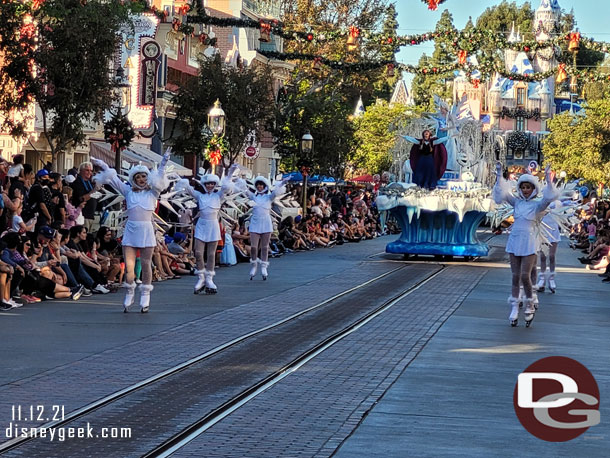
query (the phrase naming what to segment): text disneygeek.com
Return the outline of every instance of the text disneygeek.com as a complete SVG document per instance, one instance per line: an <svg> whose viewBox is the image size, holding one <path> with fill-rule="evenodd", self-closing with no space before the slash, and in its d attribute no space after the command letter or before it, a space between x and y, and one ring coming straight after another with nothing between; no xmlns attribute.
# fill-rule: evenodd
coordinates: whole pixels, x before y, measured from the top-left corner
<svg viewBox="0 0 610 458"><path fill-rule="evenodd" d="M41 438L53 441L63 442L67 439L78 438L95 438L126 439L131 438L131 428L123 427L110 427L94 428L88 422L86 426L78 427L35 427L31 426L27 427L22 426L17 423L10 422L8 427L4 429L4 433L5 439L28 438Z"/></svg>

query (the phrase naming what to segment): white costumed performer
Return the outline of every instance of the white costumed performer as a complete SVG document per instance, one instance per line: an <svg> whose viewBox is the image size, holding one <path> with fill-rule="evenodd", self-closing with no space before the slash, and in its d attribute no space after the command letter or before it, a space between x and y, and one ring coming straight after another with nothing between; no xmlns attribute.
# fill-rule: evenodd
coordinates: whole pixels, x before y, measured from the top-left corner
<svg viewBox="0 0 610 458"><path fill-rule="evenodd" d="M219 212L226 196L232 193L234 188L231 178L238 166L234 164L229 170L227 175L221 181L217 175L211 174L203 175L200 182L205 192L196 191L189 183L187 179L183 179L177 182L175 189L179 191L183 190L196 199L199 207L198 220L195 229L195 250L198 280L194 288L194 293L198 294L204 287L207 294L217 294L217 287L213 282L215 263L216 249L221 236L219 221ZM207 254L204 264L204 250Z"/></svg>
<svg viewBox="0 0 610 458"><path fill-rule="evenodd" d="M251 263L250 278L251 280L256 276L258 264L261 268L261 273L263 280L267 279L268 273L267 269L269 265L268 256L270 238L273 231L273 222L270 214L273 201L286 192L285 187L285 183L283 180L272 192L270 189L270 183L264 176L257 176L254 181L256 192L251 192L247 187L243 190L254 203L253 212L250 221L249 229L251 244ZM258 255L260 249L260 260ZM241 183L245 184L242 179Z"/></svg>
<svg viewBox="0 0 610 458"><path fill-rule="evenodd" d="M522 283L526 298L524 311L526 326L529 326L534 317L536 310L533 292L533 283L535 282L536 254L539 250L539 226L544 211L559 194L552 182L550 174L550 165L546 169L546 186L543 192L542 199L538 198L540 185L537 177L529 174L522 174L517 183L517 195L513 194L511 187L502 176L502 165L497 162L496 169L497 180L493 190L493 197L497 205L505 202L514 207L514 222L506 246L506 251L510 256L512 279L511 295L508 300L511 310L509 319L512 326L516 326L518 321L519 305L519 293L520 283Z"/></svg>
<svg viewBox="0 0 610 458"><path fill-rule="evenodd" d="M148 313L152 288L152 257L154 248L157 244L152 220L159 196L163 190L169 186L169 181L165 174L165 168L172 149L168 147L157 170L153 172L143 165L133 166L129 171L128 177L129 185L123 182L115 170L99 159L92 159L93 164L100 167L102 171L95 176L95 182L99 185L109 184L125 197L127 209L127 218L122 243L126 269L125 287L124 312L133 304L136 286L134 273L137 251L139 250L142 269L142 278L140 304L141 313Z"/></svg>

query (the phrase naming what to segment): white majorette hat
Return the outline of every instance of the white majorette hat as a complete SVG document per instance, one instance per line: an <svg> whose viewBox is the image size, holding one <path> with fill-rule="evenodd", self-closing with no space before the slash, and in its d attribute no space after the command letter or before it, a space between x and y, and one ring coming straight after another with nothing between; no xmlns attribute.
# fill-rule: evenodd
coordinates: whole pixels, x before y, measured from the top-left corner
<svg viewBox="0 0 610 458"><path fill-rule="evenodd" d="M266 191L270 190L270 183L268 179L263 176L258 176L254 179L254 183L255 187L258 182L262 182L265 186L266 187Z"/></svg>
<svg viewBox="0 0 610 458"><path fill-rule="evenodd" d="M536 176L526 173L520 176L517 182L517 187L519 194L522 198L524 197L521 192L520 185L525 182L532 184L534 186L534 190L531 195L530 198L537 196L540 190L540 184L539 180Z"/></svg>
<svg viewBox="0 0 610 458"><path fill-rule="evenodd" d="M140 164L132 166L129 170L128 175L128 180L131 186L133 187L137 187L134 181L134 178L136 174L140 173L144 173L147 175L147 179L150 175L150 170L144 165L140 163Z"/></svg>
<svg viewBox="0 0 610 458"><path fill-rule="evenodd" d="M200 178L200 183L205 187L206 182L207 183L214 182L217 187L220 183L220 180L218 176L214 174L205 174Z"/></svg>

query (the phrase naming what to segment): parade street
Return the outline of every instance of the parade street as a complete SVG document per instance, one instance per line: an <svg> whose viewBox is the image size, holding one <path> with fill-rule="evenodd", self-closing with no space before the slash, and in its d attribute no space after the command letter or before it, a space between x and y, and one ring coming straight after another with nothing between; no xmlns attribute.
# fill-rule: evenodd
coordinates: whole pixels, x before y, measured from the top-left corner
<svg viewBox="0 0 610 458"><path fill-rule="evenodd" d="M435 261L432 257L406 261L383 252L393 236L270 259L269 279L248 280L248 263L217 269L218 295L193 295L194 276L156 283L149 314L122 312L122 292L83 298L79 301L57 301L29 304L0 314L3 342L0 405L0 449L6 456L111 457L161 456L194 457L239 456L266 457L291 456L389 457L488 456L607 456L610 378L608 285L577 262L577 253L562 242L558 250L557 293L539 293L540 307L530 328L521 323L515 328L507 324L510 271L504 250L506 235L493 236L487 229L478 235L491 246L490 256L472 261ZM545 356L565 356L579 361L591 371L599 385L601 422L573 441L553 443L538 439L525 430L514 413L513 396L518 374ZM21 440L16 430L45 425L56 432L30 440Z"/></svg>

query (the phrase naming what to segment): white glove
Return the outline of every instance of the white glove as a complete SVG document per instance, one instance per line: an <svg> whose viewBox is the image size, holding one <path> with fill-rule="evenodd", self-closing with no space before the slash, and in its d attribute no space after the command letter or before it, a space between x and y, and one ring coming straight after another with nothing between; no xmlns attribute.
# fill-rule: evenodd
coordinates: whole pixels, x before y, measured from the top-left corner
<svg viewBox="0 0 610 458"><path fill-rule="evenodd" d="M92 164L98 167L102 170L104 171L109 169L109 166L102 160L94 158L89 159L91 160Z"/></svg>
<svg viewBox="0 0 610 458"><path fill-rule="evenodd" d="M163 156L163 158L165 161L169 160L171 154L172 148L173 147L168 147L166 151Z"/></svg>

